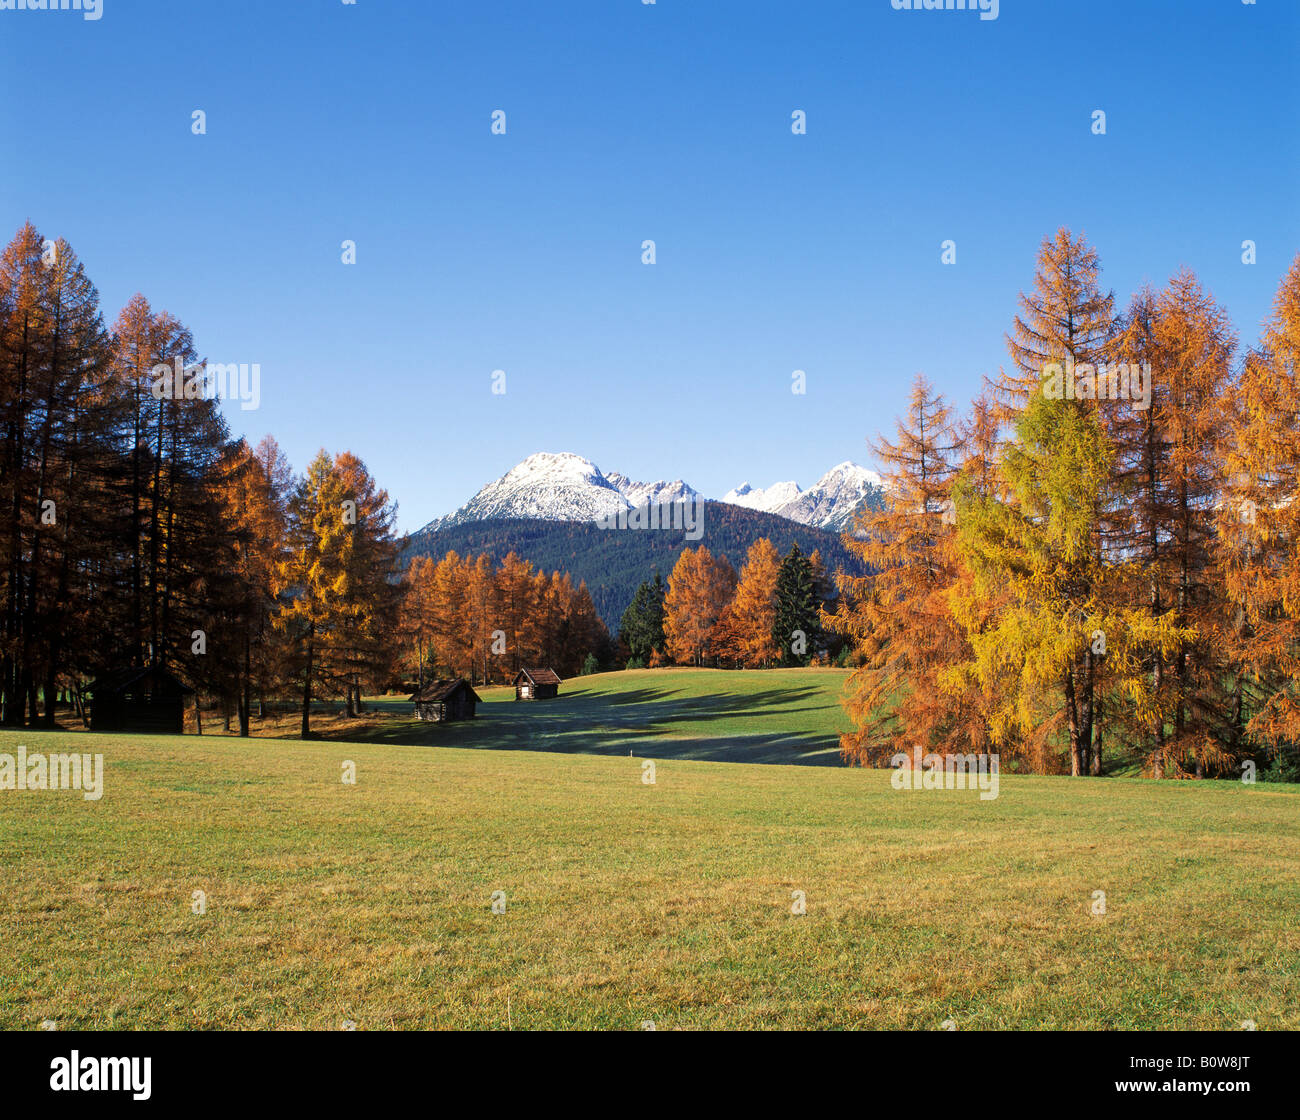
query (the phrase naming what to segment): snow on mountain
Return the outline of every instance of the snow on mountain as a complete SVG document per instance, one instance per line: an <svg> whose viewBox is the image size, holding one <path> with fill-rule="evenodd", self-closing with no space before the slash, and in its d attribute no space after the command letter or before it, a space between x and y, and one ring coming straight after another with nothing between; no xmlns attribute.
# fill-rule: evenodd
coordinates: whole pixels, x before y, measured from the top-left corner
<svg viewBox="0 0 1300 1120"><path fill-rule="evenodd" d="M474 521L510 518L553 520L595 520L651 502L662 504L699 498L698 492L681 480L641 483L614 471L607 475L588 459L568 452L532 454L500 478L483 487L470 501L453 513L429 523L423 532ZM847 461L835 467L806 492L793 481L777 483L763 490L745 484L727 493L721 501L777 514L807 525L838 530L847 527L859 502L882 486L878 474Z"/></svg>
<svg viewBox="0 0 1300 1120"><path fill-rule="evenodd" d="M611 472L604 477L626 497L633 506L639 506L649 501L661 504L693 499L698 496L697 491L680 479L667 482L661 480L650 483L637 482L617 472Z"/></svg>
<svg viewBox="0 0 1300 1120"><path fill-rule="evenodd" d="M485 486L459 510L426 526L430 530L478 520L513 518L530 518L548 520L594 520L630 507L628 499L591 461L570 453L537 453L525 459L500 478Z"/></svg>
<svg viewBox="0 0 1300 1120"><path fill-rule="evenodd" d="M816 484L793 501L775 511L796 521L829 529L842 530L850 527L855 512L865 498L883 493L882 480L876 472L847 461L832 468Z"/></svg>
<svg viewBox="0 0 1300 1120"><path fill-rule="evenodd" d="M747 482L727 493L721 500L727 503L769 512L778 512L780 508L797 500L802 491L796 482L788 481L776 483L764 489L751 487Z"/></svg>
<svg viewBox="0 0 1300 1120"><path fill-rule="evenodd" d="M794 481L778 482L764 489L751 487L747 482L730 491L722 498L724 502L774 513L804 524L828 529L841 530L848 527L859 504L870 495L877 494L883 489L882 480L876 472L847 461L832 468L809 490L803 491Z"/></svg>

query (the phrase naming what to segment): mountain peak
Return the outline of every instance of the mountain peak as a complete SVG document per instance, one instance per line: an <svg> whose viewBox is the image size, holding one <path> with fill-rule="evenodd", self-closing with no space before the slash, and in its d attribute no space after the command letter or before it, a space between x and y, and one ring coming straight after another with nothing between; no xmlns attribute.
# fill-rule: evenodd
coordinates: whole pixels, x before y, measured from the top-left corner
<svg viewBox="0 0 1300 1120"><path fill-rule="evenodd" d="M555 479L561 478L587 480L592 482L607 481L596 465L586 458L570 452L537 452L527 457L510 470L502 479L520 482L550 478Z"/></svg>
<svg viewBox="0 0 1300 1120"><path fill-rule="evenodd" d="M484 486L470 501L453 513L429 523L421 532L431 531L473 521L508 518L572 521L598 520L650 502L664 504L697 497L697 492L682 480L641 483L615 472L607 476L591 460L571 452L537 452L526 457L500 478Z"/></svg>
<svg viewBox="0 0 1300 1120"><path fill-rule="evenodd" d="M859 505L882 488L878 473L846 460L832 468L807 492L794 481L778 482L764 489L756 489L745 483L728 493L722 500L733 504L774 513L805 524L832 529L843 529L849 525Z"/></svg>
<svg viewBox="0 0 1300 1120"><path fill-rule="evenodd" d="M600 520L624 510L654 503L663 505L700 498L699 493L682 480L639 482L617 472L604 473L591 460L571 452L537 452L526 457L495 481L488 483L461 508L424 526L423 533L468 522L508 518L571 521ZM816 485L806 492L794 481L778 482L762 490L745 483L724 495L722 502L776 514L806 525L836 530L845 528L862 499L881 488L878 474L847 461L831 469Z"/></svg>
<svg viewBox="0 0 1300 1120"><path fill-rule="evenodd" d="M883 480L877 472L861 466L851 461L845 461L831 468L818 482L817 487L823 488L837 479L849 479L878 488L883 488Z"/></svg>

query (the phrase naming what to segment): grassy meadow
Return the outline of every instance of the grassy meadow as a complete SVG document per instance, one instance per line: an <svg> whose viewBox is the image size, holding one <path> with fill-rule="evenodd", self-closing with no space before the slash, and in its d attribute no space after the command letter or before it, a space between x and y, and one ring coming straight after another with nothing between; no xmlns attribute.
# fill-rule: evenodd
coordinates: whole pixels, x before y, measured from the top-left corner
<svg viewBox="0 0 1300 1120"><path fill-rule="evenodd" d="M614 672L565 680L556 700L517 703L512 686L475 687L483 702L474 721L443 725L418 721L406 697L369 697L362 718L345 718L340 702L318 705L312 717L313 732L326 738L416 745L597 754L721 761L841 766L838 736L850 726L839 701L848 669L783 669L736 671L673 668ZM270 719L253 723L253 734L280 737L298 735L299 713L287 710ZM210 717L205 717L205 734L220 731Z"/></svg>
<svg viewBox="0 0 1300 1120"><path fill-rule="evenodd" d="M107 772L100 802L71 791L1 791L0 1029L28 1029L52 1019L61 1028L633 1028L895 1028L1138 1029L1300 1029L1300 790L1283 786L1003 776L996 801L965 791L893 791L888 772L811 766L739 765L699 759L825 760L842 716L821 703L838 690L789 675L789 688L747 680L744 695L726 695L711 673L621 674L569 683L544 719L492 697L475 723L406 729L403 717L368 721L365 742L0 732L0 752L102 752ZM645 757L655 757L655 785L642 783ZM193 891L206 891L206 914L192 913ZM1106 892L1106 915L1091 913L1096 890ZM356 785L341 781L344 761L356 763ZM806 914L792 914L794 891L805 893ZM505 892L505 913L492 912L494 891Z"/></svg>

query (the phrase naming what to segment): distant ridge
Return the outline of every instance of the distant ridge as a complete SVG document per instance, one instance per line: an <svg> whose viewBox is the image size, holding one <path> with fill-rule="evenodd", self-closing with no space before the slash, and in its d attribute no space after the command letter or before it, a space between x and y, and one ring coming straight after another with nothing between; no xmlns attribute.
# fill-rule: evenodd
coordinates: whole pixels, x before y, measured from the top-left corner
<svg viewBox="0 0 1300 1120"><path fill-rule="evenodd" d="M697 541L686 540L683 530L603 530L590 521L516 517L469 519L427 527L408 538L405 557L428 556L439 559L452 550L462 556L486 553L498 561L511 551L545 571L568 571L575 581L585 580L599 614L614 633L638 585L658 570L666 582L683 548L703 545L726 556L734 567L740 567L752 542L767 536L783 556L796 542L805 554L819 550L830 574L840 568L862 575L862 567L836 532L798 523L776 514L709 500L704 507L703 536Z"/></svg>
<svg viewBox="0 0 1300 1120"><path fill-rule="evenodd" d="M794 481L778 482L765 489L756 489L745 483L724 495L721 501L774 513L804 524L841 530L850 527L855 512L865 499L883 495L883 481L876 472L847 461L832 468L809 490L804 491Z"/></svg>
<svg viewBox="0 0 1300 1120"><path fill-rule="evenodd" d="M617 472L604 473L592 461L570 452L540 452L527 457L501 477L487 484L455 512L426 524L420 532L432 532L474 522L507 519L533 519L551 521L592 521L650 502L662 504L699 498L699 493L682 480L639 482ZM834 467L806 492L793 482L778 483L761 491L744 484L725 495L721 502L774 514L806 526L838 530L848 527L855 511L865 501L877 499L883 494L878 474L849 461Z"/></svg>

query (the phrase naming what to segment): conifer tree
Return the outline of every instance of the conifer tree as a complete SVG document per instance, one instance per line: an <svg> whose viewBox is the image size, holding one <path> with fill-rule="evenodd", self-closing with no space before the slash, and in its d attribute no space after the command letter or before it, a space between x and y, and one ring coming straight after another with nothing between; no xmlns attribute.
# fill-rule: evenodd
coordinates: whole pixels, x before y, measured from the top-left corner
<svg viewBox="0 0 1300 1120"><path fill-rule="evenodd" d="M630 659L635 660L643 666L648 665L655 652L664 650L664 599L665 591L660 574L656 570L653 582L644 580L639 586L631 602L623 614L620 625L619 638L628 649Z"/></svg>
<svg viewBox="0 0 1300 1120"><path fill-rule="evenodd" d="M777 573L774 592L775 602L772 620L772 639L779 649L782 665L806 665L811 659L818 632L818 607L813 566L795 543L780 564Z"/></svg>
<svg viewBox="0 0 1300 1120"><path fill-rule="evenodd" d="M224 661L226 695L234 694L240 736L249 736L253 691L261 695L273 684L273 655L267 648L271 642L271 617L276 605L277 575L281 561L287 512L284 467L278 448L268 436L255 452L241 438L228 447L221 466L221 520L227 531L231 553L229 567L222 575L223 600L212 603L214 617L222 619L221 632L209 635L207 656L210 662Z"/></svg>
<svg viewBox="0 0 1300 1120"><path fill-rule="evenodd" d="M1023 744L1032 768L1049 772L1057 767L1057 746L1064 746L1071 775L1090 773L1097 701L1108 681L1140 697L1144 678L1139 652L1153 647L1168 652L1188 636L1165 621L1152 619L1144 604L1132 607L1120 593L1128 573L1107 565L1097 549L1099 496L1109 484L1114 453L1096 410L1079 401L1049 400L1038 390L1016 420L1013 439L1002 449L997 470L1009 493L1006 501L979 495L965 479L957 485L956 514L958 554L972 573L975 594L999 605L967 633L978 683L991 702L989 735L1000 748Z"/></svg>
<svg viewBox="0 0 1300 1120"><path fill-rule="evenodd" d="M697 549L684 549L670 576L665 601L665 643L668 654L679 663L703 665L707 659L717 657L716 635L717 625L733 595L736 583L736 574L724 557L715 557L701 544Z"/></svg>
<svg viewBox="0 0 1300 1120"><path fill-rule="evenodd" d="M1013 368L1002 372L995 383L995 408L1000 424L1010 423L1044 379L1046 368L1054 363L1101 364L1109 359L1116 330L1113 293L1100 290L1100 264L1097 252L1084 239L1061 227L1054 236L1044 238L1039 248L1033 286L1019 297L1021 309L1006 340Z"/></svg>
<svg viewBox="0 0 1300 1120"><path fill-rule="evenodd" d="M761 538L751 545L732 598L718 623L715 645L722 655L744 667L760 667L774 662L782 654L777 638L778 577L782 567L779 555L769 539Z"/></svg>
<svg viewBox="0 0 1300 1120"><path fill-rule="evenodd" d="M1237 397L1227 411L1223 471L1226 491L1218 509L1218 547L1226 594L1234 612L1228 638L1241 683L1235 691L1237 724L1244 723L1252 738L1268 754L1300 743L1300 556L1300 259L1298 255L1281 283L1258 349L1247 356Z"/></svg>
<svg viewBox="0 0 1300 1120"><path fill-rule="evenodd" d="M396 511L386 491L379 487L360 458L346 450L333 461L345 499L344 527L351 537L344 550L344 623L329 634L325 646L336 673L343 679L348 715L359 714L363 686L376 684L392 671L396 659L390 640L397 621L401 593L396 579L400 542L394 534Z"/></svg>
<svg viewBox="0 0 1300 1120"><path fill-rule="evenodd" d="M870 574L859 578L840 574L841 604L835 615L823 614L823 624L852 640L861 664L848 681L845 705L855 728L841 737L842 752L850 761L869 766L917 745L937 750L960 739L938 683L942 670L965 653L964 638L951 615L945 594L954 578L951 490L959 447L948 406L920 374L913 384L907 419L898 421L896 442L879 439L874 446L887 485L884 508L864 511L857 516L854 532L844 535L845 547L857 554Z"/></svg>
<svg viewBox="0 0 1300 1120"><path fill-rule="evenodd" d="M1144 602L1151 615L1194 634L1169 660L1150 651L1152 708L1149 732L1138 743L1153 774L1224 772L1232 766L1232 754L1223 747L1234 738L1231 694L1224 684L1233 673L1224 658L1230 614L1216 558L1216 507L1220 504L1223 410L1235 393L1231 366L1236 337L1226 316L1188 270L1180 270L1158 295L1145 290L1134 300L1121 342L1127 364L1148 363L1152 382L1149 407L1134 407L1134 402L1111 402L1102 412L1117 449L1116 502L1110 512L1112 548L1136 566L1138 584L1127 593L1130 603Z"/></svg>
<svg viewBox="0 0 1300 1120"><path fill-rule="evenodd" d="M431 656L430 650L433 643L435 603L433 595L435 564L431 557L415 557L410 562L404 580L399 628L405 640L414 649L418 692L424 688L426 668ZM468 603L465 610L468 616Z"/></svg>

